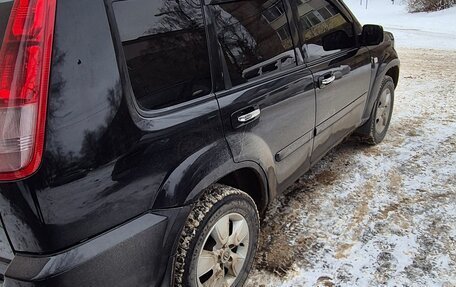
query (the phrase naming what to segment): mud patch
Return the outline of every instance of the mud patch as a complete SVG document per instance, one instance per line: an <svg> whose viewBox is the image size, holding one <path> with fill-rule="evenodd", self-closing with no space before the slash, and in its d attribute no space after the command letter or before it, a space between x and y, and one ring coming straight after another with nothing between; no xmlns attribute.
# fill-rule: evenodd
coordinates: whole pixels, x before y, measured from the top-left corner
<svg viewBox="0 0 456 287"><path fill-rule="evenodd" d="M336 172L329 170L325 170L315 176L315 180L318 184L319 183L326 185L330 185L331 184L337 179L338 175Z"/></svg>

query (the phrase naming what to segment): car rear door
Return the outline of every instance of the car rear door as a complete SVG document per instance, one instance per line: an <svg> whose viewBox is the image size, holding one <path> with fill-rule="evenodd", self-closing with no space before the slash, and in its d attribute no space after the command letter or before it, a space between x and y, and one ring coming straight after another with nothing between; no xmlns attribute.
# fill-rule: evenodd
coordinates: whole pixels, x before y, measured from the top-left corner
<svg viewBox="0 0 456 287"><path fill-rule="evenodd" d="M296 1L295 17L299 19L299 28L305 54L305 60L314 77L316 92L316 125L315 138L312 158L312 162L319 160L324 154L360 124L370 84L371 70L371 60L369 50L365 47L358 47L356 32L361 27L356 27L350 15L346 13L341 5L327 0L319 0L301 1Z"/></svg>
<svg viewBox="0 0 456 287"><path fill-rule="evenodd" d="M225 133L235 161L253 160L261 163L272 181L276 178L275 187L284 188L309 167L315 117L315 100L312 74L303 64L301 52L296 49L297 35L296 27L292 32L289 22L292 13L290 5L280 0L271 1L259 0L229 2L206 7L216 26L217 49L219 49L224 81L224 87L217 92L217 97L221 110Z"/></svg>

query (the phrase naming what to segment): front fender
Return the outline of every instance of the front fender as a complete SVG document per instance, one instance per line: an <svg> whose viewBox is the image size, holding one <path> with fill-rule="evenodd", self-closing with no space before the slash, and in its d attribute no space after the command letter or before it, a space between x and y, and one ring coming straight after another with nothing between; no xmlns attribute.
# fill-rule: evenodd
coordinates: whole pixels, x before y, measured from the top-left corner
<svg viewBox="0 0 456 287"><path fill-rule="evenodd" d="M373 59L377 58L378 62L373 70L372 82L368 100L366 106L363 116L363 122L367 121L370 117L373 109L374 104L377 98L383 79L389 70L394 67L400 67L400 61L398 55L393 46L393 41L387 38L384 42L378 46L370 50L371 56Z"/></svg>

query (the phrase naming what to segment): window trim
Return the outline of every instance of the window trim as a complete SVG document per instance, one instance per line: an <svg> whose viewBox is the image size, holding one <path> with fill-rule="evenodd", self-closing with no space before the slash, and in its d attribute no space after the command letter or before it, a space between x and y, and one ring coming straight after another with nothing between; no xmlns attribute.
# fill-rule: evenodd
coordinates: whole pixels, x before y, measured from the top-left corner
<svg viewBox="0 0 456 287"><path fill-rule="evenodd" d="M213 50L210 44L208 17L205 8L204 0L201 0L201 7L205 29L207 48L208 49L211 81L211 91L206 95L187 101L180 103L157 109L144 109L139 103L136 97L132 86L122 42L112 3L118 2L129 1L131 0L104 0L106 10L111 31L112 38L117 60L117 64L119 71L123 93L126 97L130 111L132 108L141 118L146 119L156 118L165 115L171 114L186 109L201 105L217 99L215 93L217 84L216 81L216 73L213 62Z"/></svg>
<svg viewBox="0 0 456 287"><path fill-rule="evenodd" d="M298 72L306 67L302 65L297 65L297 66L277 73L268 75L236 86L218 91L216 94L217 97L220 98L245 90L251 89L251 88L262 85L268 82L276 81L281 78L283 78L291 74Z"/></svg>

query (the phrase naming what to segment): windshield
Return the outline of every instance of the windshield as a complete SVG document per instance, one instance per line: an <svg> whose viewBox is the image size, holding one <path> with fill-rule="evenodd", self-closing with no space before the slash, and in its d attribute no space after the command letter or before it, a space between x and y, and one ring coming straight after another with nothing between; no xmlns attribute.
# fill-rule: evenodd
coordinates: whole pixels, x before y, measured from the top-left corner
<svg viewBox="0 0 456 287"><path fill-rule="evenodd" d="M13 2L13 0L0 0L0 48L1 48L3 41L5 32L12 6Z"/></svg>

